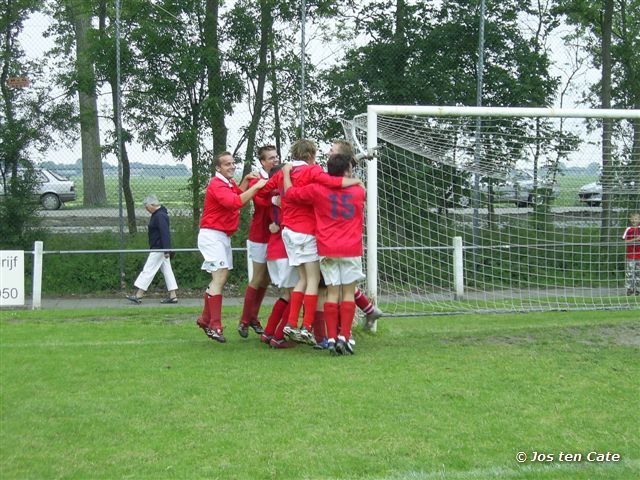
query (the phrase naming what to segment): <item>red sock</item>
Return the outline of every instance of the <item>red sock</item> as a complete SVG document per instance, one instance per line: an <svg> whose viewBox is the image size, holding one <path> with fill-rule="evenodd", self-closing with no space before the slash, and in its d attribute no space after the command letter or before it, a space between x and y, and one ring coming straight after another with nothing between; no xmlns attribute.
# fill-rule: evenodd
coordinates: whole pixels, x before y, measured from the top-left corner
<svg viewBox="0 0 640 480"><path fill-rule="evenodd" d="M374 308L373 304L369 300L360 289L356 289L355 296L355 303L357 304L358 308L362 310L366 314L373 312Z"/></svg>
<svg viewBox="0 0 640 480"><path fill-rule="evenodd" d="M255 301L257 290L250 286L248 286L245 292L244 302L243 307L241 319L240 323L245 326L249 326L251 314L252 313Z"/></svg>
<svg viewBox="0 0 640 480"><path fill-rule="evenodd" d="M319 343L327 336L326 329L325 320L323 311L316 311L313 324L313 331L316 342Z"/></svg>
<svg viewBox="0 0 640 480"><path fill-rule="evenodd" d="M282 318L280 320L273 336L275 340L280 340L284 339L283 329L287 324L287 320L289 317L290 307L290 303L287 303L284 310L282 314Z"/></svg>
<svg viewBox="0 0 640 480"><path fill-rule="evenodd" d="M288 305L287 301L281 298L279 298L274 305L264 330L265 334L269 336L273 336L275 331L283 316L283 312Z"/></svg>
<svg viewBox="0 0 640 480"><path fill-rule="evenodd" d="M312 330L314 320L318 301L318 295L309 295L305 294L303 301L304 309L303 323L303 327L310 331Z"/></svg>
<svg viewBox="0 0 640 480"><path fill-rule="evenodd" d="M356 306L355 302L347 301L342 301L339 306L339 313L340 335L344 336L348 341L351 336L351 330L355 314Z"/></svg>
<svg viewBox="0 0 640 480"><path fill-rule="evenodd" d="M204 305L203 310L201 316L197 319L198 324L204 326L208 327L209 323L209 305L208 300L209 296L205 291L204 296Z"/></svg>
<svg viewBox="0 0 640 480"><path fill-rule="evenodd" d="M267 288L265 287L259 287L256 291L253 306L250 313L250 317L249 324L259 324L258 316L260 308L266 292Z"/></svg>
<svg viewBox="0 0 640 480"><path fill-rule="evenodd" d="M304 292L293 291L291 295L290 302L290 310L288 318L288 324L294 328L298 328L298 321L303 302L304 296Z"/></svg>
<svg viewBox="0 0 640 480"><path fill-rule="evenodd" d="M222 295L218 293L218 295L209 296L207 300L209 304L209 328L222 331L223 329L221 321Z"/></svg>
<svg viewBox="0 0 640 480"><path fill-rule="evenodd" d="M331 339L336 339L338 334L338 304L331 302L325 302L324 307L324 316L326 324L327 337Z"/></svg>

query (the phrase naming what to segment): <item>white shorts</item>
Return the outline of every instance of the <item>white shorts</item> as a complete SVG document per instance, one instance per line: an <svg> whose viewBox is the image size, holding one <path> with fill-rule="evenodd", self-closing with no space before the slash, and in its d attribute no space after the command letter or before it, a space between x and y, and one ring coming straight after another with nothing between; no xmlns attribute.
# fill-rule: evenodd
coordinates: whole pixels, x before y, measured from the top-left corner
<svg viewBox="0 0 640 480"><path fill-rule="evenodd" d="M345 285L360 281L365 278L362 267L362 257L322 257L320 260L320 269L326 285Z"/></svg>
<svg viewBox="0 0 640 480"><path fill-rule="evenodd" d="M282 233L282 237L289 260L289 264L293 267L319 260L317 249L316 239L314 235L299 233L284 227Z"/></svg>
<svg viewBox="0 0 640 480"><path fill-rule="evenodd" d="M263 264L267 262L266 258L267 252L267 243L258 243L247 239L247 244L248 254L249 258L254 262Z"/></svg>
<svg viewBox="0 0 640 480"><path fill-rule="evenodd" d="M233 262L230 238L223 232L211 229L200 229L198 236L198 247L204 259L201 269L211 273L221 269L233 269Z"/></svg>
<svg viewBox="0 0 640 480"><path fill-rule="evenodd" d="M282 259L270 260L267 261L267 265L270 277L273 284L280 288L294 288L299 279L299 276L296 268L289 265L289 261L286 257Z"/></svg>

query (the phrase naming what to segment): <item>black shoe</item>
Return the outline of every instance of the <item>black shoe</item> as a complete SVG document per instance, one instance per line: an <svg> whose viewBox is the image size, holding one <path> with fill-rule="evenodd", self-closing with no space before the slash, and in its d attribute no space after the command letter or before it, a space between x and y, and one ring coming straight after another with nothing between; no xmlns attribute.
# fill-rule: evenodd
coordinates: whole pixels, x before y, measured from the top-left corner
<svg viewBox="0 0 640 480"><path fill-rule="evenodd" d="M173 298L169 297L168 298L162 299L160 303L165 304L176 304L178 303L178 299L177 298Z"/></svg>
<svg viewBox="0 0 640 480"><path fill-rule="evenodd" d="M134 295L130 296L125 297L130 301L136 304L141 304L142 302L140 298Z"/></svg>
<svg viewBox="0 0 640 480"><path fill-rule="evenodd" d="M226 339L223 335L221 330L213 330L212 328L210 338L220 343L225 343Z"/></svg>
<svg viewBox="0 0 640 480"><path fill-rule="evenodd" d="M248 326L241 323L238 327L237 329L239 334L242 338L248 338Z"/></svg>
<svg viewBox="0 0 640 480"><path fill-rule="evenodd" d="M264 329L263 328L259 322L255 323L253 323L249 325L254 331L256 334L261 335L264 333Z"/></svg>

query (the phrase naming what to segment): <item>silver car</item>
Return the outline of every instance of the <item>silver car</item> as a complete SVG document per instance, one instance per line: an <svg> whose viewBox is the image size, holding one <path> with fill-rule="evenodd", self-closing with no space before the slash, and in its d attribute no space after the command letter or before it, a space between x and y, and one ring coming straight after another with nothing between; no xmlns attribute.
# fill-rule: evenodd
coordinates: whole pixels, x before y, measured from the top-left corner
<svg viewBox="0 0 640 480"><path fill-rule="evenodd" d="M524 207L542 202L541 194L534 193L534 182L533 175L522 170L515 170L507 177L506 181L500 183L494 187L495 202L506 202L513 203L519 207ZM538 192L542 190L547 190L551 198L556 198L559 193L559 187L555 184L551 185L547 179L543 178L538 178Z"/></svg>
<svg viewBox="0 0 640 480"><path fill-rule="evenodd" d="M601 183L598 181L583 185L579 190L578 195L578 201L592 207L597 207L601 205L602 201L603 188ZM616 195L635 194L639 193L634 181L627 181L625 182L621 182L611 191Z"/></svg>
<svg viewBox="0 0 640 480"><path fill-rule="evenodd" d="M34 171L37 184L36 189L36 193L42 206L47 210L58 210L63 204L63 203L76 200L76 192L74 182L48 169L35 169ZM0 181L0 195L4 195L4 187Z"/></svg>
<svg viewBox="0 0 640 480"><path fill-rule="evenodd" d="M579 189L578 196L580 202L586 204L587 206L594 207L600 206L602 201L602 185L598 182L594 182L584 185Z"/></svg>

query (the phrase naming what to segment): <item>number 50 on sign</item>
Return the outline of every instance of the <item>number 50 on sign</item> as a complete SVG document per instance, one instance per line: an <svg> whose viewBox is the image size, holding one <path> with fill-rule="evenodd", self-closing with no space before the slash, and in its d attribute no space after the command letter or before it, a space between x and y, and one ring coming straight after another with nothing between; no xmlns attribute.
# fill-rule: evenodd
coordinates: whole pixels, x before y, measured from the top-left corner
<svg viewBox="0 0 640 480"><path fill-rule="evenodd" d="M4 251L0 251L0 306L23 306L25 293L24 278L24 251L15 251L8 250Z"/></svg>

